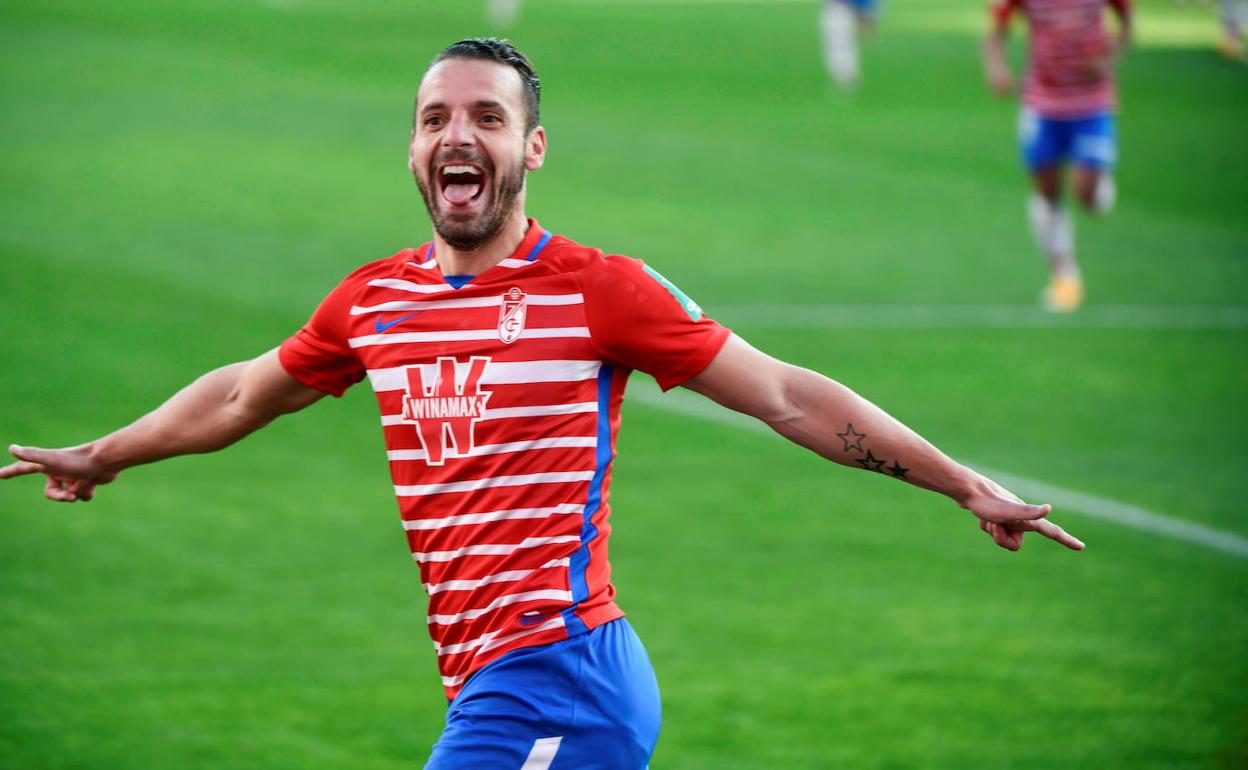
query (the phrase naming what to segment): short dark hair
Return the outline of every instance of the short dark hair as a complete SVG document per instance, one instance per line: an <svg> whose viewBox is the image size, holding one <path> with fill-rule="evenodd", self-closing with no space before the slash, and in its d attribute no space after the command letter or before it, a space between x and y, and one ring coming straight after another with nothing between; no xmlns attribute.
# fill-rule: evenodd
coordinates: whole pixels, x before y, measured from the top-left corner
<svg viewBox="0 0 1248 770"><path fill-rule="evenodd" d="M493 61L512 67L520 76L526 111L526 133L531 131L540 124L540 106L541 86L540 79L527 57L512 45L508 40L490 37L464 39L447 46L433 60L431 67L444 60L454 58Z"/></svg>

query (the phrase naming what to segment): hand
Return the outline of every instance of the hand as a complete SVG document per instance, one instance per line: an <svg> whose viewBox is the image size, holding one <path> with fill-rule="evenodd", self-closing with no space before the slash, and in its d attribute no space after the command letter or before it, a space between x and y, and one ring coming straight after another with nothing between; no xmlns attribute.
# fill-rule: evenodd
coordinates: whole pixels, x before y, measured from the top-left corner
<svg viewBox="0 0 1248 770"><path fill-rule="evenodd" d="M1111 76L1117 59L1113 51L1089 60L1078 72L1079 82L1088 83L1097 83Z"/></svg>
<svg viewBox="0 0 1248 770"><path fill-rule="evenodd" d="M1025 532L1035 531L1073 550L1081 550L1085 547L1083 542L1065 532L1062 528L1044 518L1051 510L1051 505L1033 505L1025 503L1018 497L991 480L981 476L978 489L960 504L978 517L980 528L989 535L998 546L1013 551L1020 550Z"/></svg>
<svg viewBox="0 0 1248 770"><path fill-rule="evenodd" d="M60 449L48 449L10 445L9 452L19 461L0 468L0 480L36 473L43 473L48 479L43 492L49 500L64 502L89 501L94 497L95 486L113 481L119 472L102 467L92 455L89 445Z"/></svg>
<svg viewBox="0 0 1248 770"><path fill-rule="evenodd" d="M997 95L1001 97L1008 97L1014 94L1015 90L1015 86L1013 78L1008 69L1000 68L992 68L988 74L988 83L992 91Z"/></svg>

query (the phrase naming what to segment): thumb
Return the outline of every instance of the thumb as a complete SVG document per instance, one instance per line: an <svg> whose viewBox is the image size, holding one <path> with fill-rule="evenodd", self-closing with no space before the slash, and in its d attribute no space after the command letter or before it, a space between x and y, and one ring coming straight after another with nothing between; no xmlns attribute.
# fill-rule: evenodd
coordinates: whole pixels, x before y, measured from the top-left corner
<svg viewBox="0 0 1248 770"><path fill-rule="evenodd" d="M972 511L977 516L990 522L1005 523L1042 519L1050 513L1052 506L1048 504L1038 505L1029 504L1016 500L1007 500L998 499L978 506L972 506Z"/></svg>
<svg viewBox="0 0 1248 770"><path fill-rule="evenodd" d="M1017 507L1020 511L1016 518L1022 520L1034 520L1042 518L1046 516L1051 512L1052 508L1051 504L1045 504L1037 505L1020 503Z"/></svg>

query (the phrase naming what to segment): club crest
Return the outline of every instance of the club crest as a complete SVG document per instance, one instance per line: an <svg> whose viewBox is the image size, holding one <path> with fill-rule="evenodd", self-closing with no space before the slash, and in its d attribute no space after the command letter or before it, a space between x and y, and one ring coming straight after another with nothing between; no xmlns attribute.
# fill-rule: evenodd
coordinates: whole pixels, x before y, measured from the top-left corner
<svg viewBox="0 0 1248 770"><path fill-rule="evenodd" d="M499 337L503 343L510 344L520 337L524 330L527 312L527 296L519 288L511 287L502 297L498 327Z"/></svg>

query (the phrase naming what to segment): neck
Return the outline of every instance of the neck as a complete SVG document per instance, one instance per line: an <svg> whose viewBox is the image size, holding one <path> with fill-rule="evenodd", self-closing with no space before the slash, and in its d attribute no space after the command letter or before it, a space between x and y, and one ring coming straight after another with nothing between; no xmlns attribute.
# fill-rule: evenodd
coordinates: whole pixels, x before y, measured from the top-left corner
<svg viewBox="0 0 1248 770"><path fill-rule="evenodd" d="M434 238L434 254L442 275L479 275L508 257L514 252L524 238L528 228L528 222L522 205L518 205L494 237L474 248L465 250L458 249L445 242L435 229Z"/></svg>

